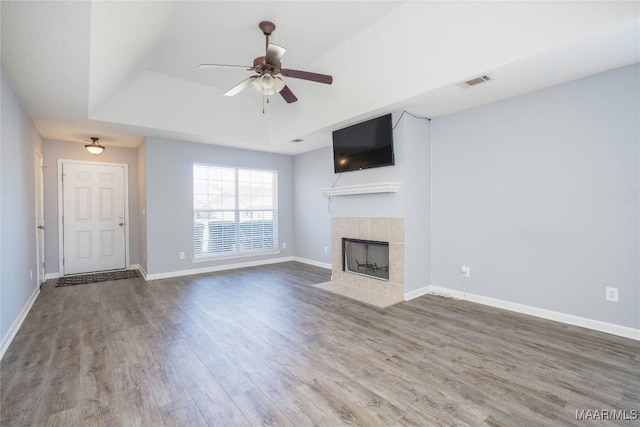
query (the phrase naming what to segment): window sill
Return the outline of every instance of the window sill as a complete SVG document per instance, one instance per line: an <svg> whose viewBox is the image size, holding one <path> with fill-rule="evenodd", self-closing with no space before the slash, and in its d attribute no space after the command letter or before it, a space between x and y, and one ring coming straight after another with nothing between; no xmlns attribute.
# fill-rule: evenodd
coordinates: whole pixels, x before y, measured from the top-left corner
<svg viewBox="0 0 640 427"><path fill-rule="evenodd" d="M253 257L259 256L272 255L278 254L282 251L278 250L272 251L258 252L254 252L243 254L237 254L221 256L206 256L191 259L192 264L193 263L209 262L213 261L235 259Z"/></svg>

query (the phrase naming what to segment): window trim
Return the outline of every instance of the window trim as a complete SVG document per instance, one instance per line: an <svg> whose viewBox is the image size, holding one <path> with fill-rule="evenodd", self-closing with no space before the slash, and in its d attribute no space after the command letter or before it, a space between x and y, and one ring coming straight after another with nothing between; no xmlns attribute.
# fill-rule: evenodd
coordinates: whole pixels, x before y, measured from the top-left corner
<svg viewBox="0 0 640 427"><path fill-rule="evenodd" d="M276 249L278 250L259 252L248 252L230 255L211 256L211 255L197 257L192 258L190 262L197 263L206 262L210 262L214 260L224 260L245 258L269 255L276 255L281 253L281 249Z"/></svg>
<svg viewBox="0 0 640 427"><path fill-rule="evenodd" d="M195 184L195 167L198 166L210 168L233 169L234 173L234 209L198 209L194 206L195 188L192 188L192 242L193 256L190 261L196 263L232 259L279 254L281 252L279 248L279 205L278 176L279 172L277 169L255 168L236 166L229 166L212 164L197 162L192 162L192 185ZM196 243L195 235L196 211L208 211L206 210L221 212L232 212L234 216L235 242L235 251L230 253L213 254L207 253L197 256L195 251ZM273 230L274 228L273 248L264 250L242 251L238 251L240 244L240 234L241 214L244 212L270 212L273 216ZM240 208L239 179L239 174L241 170L247 171L268 172L272 173L273 184L273 209L252 209Z"/></svg>

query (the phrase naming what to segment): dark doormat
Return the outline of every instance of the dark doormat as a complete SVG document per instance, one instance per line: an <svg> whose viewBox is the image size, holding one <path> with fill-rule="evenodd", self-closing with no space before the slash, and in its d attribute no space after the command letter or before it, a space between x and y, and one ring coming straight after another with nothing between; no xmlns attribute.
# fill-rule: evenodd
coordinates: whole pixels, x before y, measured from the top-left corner
<svg viewBox="0 0 640 427"><path fill-rule="evenodd" d="M108 281L127 279L138 277L140 277L138 270L120 270L118 271L103 272L62 277L58 279L56 287L70 286L75 285L85 284Z"/></svg>

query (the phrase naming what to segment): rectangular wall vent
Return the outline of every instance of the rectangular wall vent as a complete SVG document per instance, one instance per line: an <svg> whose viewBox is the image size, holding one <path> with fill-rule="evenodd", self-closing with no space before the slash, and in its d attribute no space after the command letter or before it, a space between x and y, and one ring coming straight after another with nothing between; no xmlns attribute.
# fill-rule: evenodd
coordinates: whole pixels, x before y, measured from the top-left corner
<svg viewBox="0 0 640 427"><path fill-rule="evenodd" d="M487 75L483 75L478 77L459 83L459 86L464 87L469 87L477 85L494 79Z"/></svg>

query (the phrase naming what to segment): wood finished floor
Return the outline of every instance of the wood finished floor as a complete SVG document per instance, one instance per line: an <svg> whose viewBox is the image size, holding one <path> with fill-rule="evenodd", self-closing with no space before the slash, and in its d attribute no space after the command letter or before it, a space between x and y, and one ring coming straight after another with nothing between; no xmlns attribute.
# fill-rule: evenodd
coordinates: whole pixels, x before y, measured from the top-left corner
<svg viewBox="0 0 640 427"><path fill-rule="evenodd" d="M158 426L250 425L297 426L315 425L404 426L468 425L507 426L638 424L634 421L576 421L576 410L617 409L640 410L640 343L630 340L466 302L428 295L381 310L309 286L329 279L327 270L293 262L276 265L148 282L136 279L58 288L48 281L1 363L1 425L116 426L125 425Z"/></svg>

